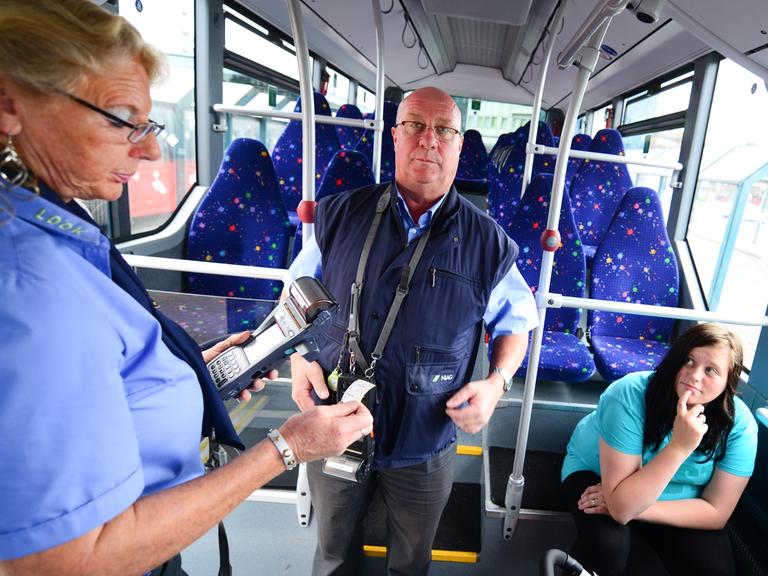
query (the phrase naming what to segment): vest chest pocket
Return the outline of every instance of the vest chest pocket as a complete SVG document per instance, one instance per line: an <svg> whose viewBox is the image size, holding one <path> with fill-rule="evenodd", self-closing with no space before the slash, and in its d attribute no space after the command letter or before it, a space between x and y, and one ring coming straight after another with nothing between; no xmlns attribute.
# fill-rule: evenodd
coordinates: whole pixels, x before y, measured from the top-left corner
<svg viewBox="0 0 768 576"><path fill-rule="evenodd" d="M467 359L466 350L448 350L415 346L415 361L407 363L406 370L406 389L409 394L417 396L426 395L435 395L453 391L459 388L463 384L461 380Z"/></svg>
<svg viewBox="0 0 768 576"><path fill-rule="evenodd" d="M458 272L445 268L437 266L434 266L429 269L429 284L431 288L435 288L442 287L446 282L448 286L453 282L460 282L472 287L479 287L479 283L477 279L470 277Z"/></svg>

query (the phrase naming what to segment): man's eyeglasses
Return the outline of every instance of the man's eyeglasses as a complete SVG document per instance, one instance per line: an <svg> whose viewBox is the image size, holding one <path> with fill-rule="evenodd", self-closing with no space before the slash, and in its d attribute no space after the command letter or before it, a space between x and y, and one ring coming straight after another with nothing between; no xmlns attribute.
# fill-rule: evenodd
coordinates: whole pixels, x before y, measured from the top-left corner
<svg viewBox="0 0 768 576"><path fill-rule="evenodd" d="M411 137L424 135L428 129L432 129L437 139L444 143L452 142L456 137L461 135L460 131L454 128L445 126L438 126L430 127L423 123L414 121L401 121L394 126L402 126L407 136Z"/></svg>
<svg viewBox="0 0 768 576"><path fill-rule="evenodd" d="M150 120L145 123L134 124L98 107L87 101L65 92L66 96L85 107L100 114L109 120L111 124L117 127L123 127L131 129L126 138L132 143L137 144L143 141L152 134L156 136L160 134L165 128L165 124L161 124Z"/></svg>

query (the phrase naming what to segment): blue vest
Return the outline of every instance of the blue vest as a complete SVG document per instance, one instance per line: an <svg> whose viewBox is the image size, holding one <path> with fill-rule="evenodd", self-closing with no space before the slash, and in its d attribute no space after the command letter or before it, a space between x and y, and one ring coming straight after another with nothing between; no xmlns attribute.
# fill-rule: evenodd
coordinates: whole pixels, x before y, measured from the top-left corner
<svg viewBox="0 0 768 576"><path fill-rule="evenodd" d="M410 290L403 303L382 356L376 366L378 401L374 416L376 447L374 466L378 468L396 468L424 462L456 440L456 427L444 412L447 399L471 379L485 311L492 290L514 264L518 247L495 222L464 199L452 188L432 223L431 235L412 278ZM322 346L320 362L327 373L335 367L348 321L350 290L378 199L388 183L328 197L317 203L316 236L322 256L322 280L339 303L339 310ZM391 188L389 205L384 213L367 262L360 307L361 348L368 362L394 297L403 267L407 264L417 243L407 244L406 233L397 209L395 190Z"/></svg>

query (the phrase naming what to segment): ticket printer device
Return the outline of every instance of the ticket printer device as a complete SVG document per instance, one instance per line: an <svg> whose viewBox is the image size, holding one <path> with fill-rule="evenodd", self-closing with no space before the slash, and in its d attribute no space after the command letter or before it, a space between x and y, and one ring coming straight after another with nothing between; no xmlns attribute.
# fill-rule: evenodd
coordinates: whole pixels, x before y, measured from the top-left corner
<svg viewBox="0 0 768 576"><path fill-rule="evenodd" d="M323 284L314 277L299 277L290 285L287 298L280 302L258 327L251 333L251 337L245 344L232 346L214 358L207 367L222 399L227 400L235 397L244 389L248 387L254 378L261 378L296 351L309 361L314 361L320 355L316 337L328 328L338 306Z"/></svg>

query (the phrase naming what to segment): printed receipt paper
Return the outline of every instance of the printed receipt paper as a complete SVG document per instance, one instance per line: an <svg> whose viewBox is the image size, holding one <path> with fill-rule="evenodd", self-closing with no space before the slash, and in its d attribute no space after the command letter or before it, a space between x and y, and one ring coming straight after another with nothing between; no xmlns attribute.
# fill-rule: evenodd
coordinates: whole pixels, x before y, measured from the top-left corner
<svg viewBox="0 0 768 576"><path fill-rule="evenodd" d="M358 379L351 384L344 393L340 402L361 402L367 392L376 386L372 383L362 379Z"/></svg>

